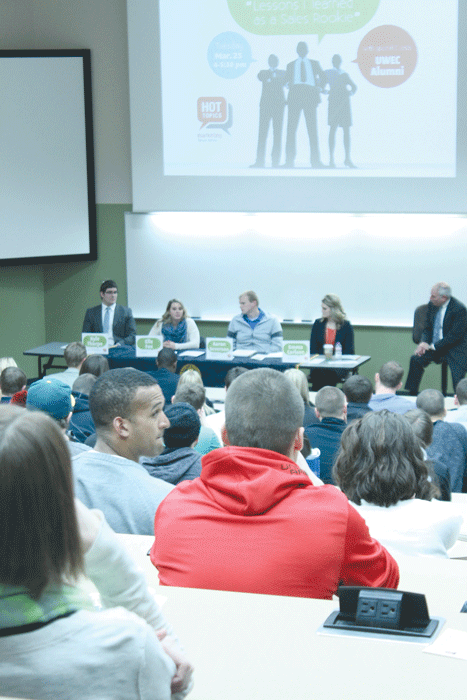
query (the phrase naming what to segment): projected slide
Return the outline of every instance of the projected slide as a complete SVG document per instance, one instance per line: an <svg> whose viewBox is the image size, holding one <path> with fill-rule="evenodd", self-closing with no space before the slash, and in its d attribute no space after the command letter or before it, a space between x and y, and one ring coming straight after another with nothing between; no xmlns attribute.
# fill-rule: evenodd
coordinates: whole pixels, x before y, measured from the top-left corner
<svg viewBox="0 0 467 700"><path fill-rule="evenodd" d="M334 178L455 178L456 170L458 1L443 2L409 2L405 0L218 0L200 3L189 0L159 0L163 169L163 176L212 176Z"/></svg>

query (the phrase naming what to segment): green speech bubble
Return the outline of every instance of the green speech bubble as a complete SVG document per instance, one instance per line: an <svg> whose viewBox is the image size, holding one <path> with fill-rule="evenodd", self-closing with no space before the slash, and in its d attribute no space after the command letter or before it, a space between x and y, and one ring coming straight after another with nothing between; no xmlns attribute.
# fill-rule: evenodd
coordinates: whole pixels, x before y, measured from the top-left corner
<svg viewBox="0 0 467 700"><path fill-rule="evenodd" d="M89 336L85 336L83 342L86 347L95 347L97 348L106 346L107 341L106 336L99 336L95 337Z"/></svg>
<svg viewBox="0 0 467 700"><path fill-rule="evenodd" d="M290 355L295 355L306 354L307 350L307 347L305 343L293 342L284 344L284 353Z"/></svg>
<svg viewBox="0 0 467 700"><path fill-rule="evenodd" d="M340 34L354 32L365 26L374 15L378 7L380 0L227 0L229 9L234 20L245 30L251 33L261 35L296 35L317 34L319 42L325 34Z"/></svg>
<svg viewBox="0 0 467 700"><path fill-rule="evenodd" d="M208 346L208 350L212 352L216 352L223 353L230 351L231 348L230 341L209 341Z"/></svg>

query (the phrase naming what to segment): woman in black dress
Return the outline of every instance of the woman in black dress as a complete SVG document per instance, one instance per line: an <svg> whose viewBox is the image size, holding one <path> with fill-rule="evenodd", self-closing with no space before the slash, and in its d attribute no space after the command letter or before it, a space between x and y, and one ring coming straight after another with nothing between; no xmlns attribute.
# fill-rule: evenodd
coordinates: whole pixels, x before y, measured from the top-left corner
<svg viewBox="0 0 467 700"><path fill-rule="evenodd" d="M350 127L352 123L350 103L350 97L355 94L357 88L347 73L342 71L340 67L342 62L341 57L337 54L333 56L332 61L334 68L326 71L327 82L329 86L328 109L329 140L330 162L329 167L334 168L335 166L334 156L336 131L339 126L343 128L343 135L345 155L345 159L344 163L346 167L353 168L357 167L352 162L350 156Z"/></svg>

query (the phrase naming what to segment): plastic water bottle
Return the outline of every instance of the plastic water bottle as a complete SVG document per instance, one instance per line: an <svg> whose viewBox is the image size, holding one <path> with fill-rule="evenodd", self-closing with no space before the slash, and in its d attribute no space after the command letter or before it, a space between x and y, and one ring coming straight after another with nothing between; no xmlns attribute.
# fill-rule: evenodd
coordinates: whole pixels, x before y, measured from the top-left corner
<svg viewBox="0 0 467 700"><path fill-rule="evenodd" d="M342 346L340 342L337 342L335 346L335 351L334 356L335 354L335 358L341 358L342 356Z"/></svg>

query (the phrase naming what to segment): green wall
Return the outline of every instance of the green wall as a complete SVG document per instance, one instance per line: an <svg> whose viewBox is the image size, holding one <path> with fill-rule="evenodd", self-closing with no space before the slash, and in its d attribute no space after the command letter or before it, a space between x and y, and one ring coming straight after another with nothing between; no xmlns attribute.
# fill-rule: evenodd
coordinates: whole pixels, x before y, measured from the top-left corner
<svg viewBox="0 0 467 700"><path fill-rule="evenodd" d="M131 204L99 204L97 208L98 248L98 260L94 262L1 268L0 289L0 326L2 341L0 356L13 356L29 377L37 377L37 360L23 356L23 350L56 340L66 342L80 339L85 309L99 303L98 289L103 279L114 278L119 286L119 303L127 304L125 252L124 212L131 210ZM410 329L402 328L358 327L354 328L356 353L370 355L372 359L362 367L361 372L372 380L382 363L391 359L399 360L407 373L410 356L414 349ZM202 336L225 336L228 323L218 322L198 322ZM421 387L441 388L441 371L439 366L431 365L426 372ZM309 337L310 329L299 325L289 324L284 327L285 339L303 339ZM137 321L139 334L147 333L153 321ZM451 378L449 374L448 391L452 391Z"/></svg>
<svg viewBox="0 0 467 700"><path fill-rule="evenodd" d="M126 305L127 299L125 253L124 211L131 210L131 205L112 205L98 204L97 209L98 251L98 260L94 262L78 263L71 263L63 265L50 264L44 266L44 300L46 323L45 334L47 343L54 340L70 342L81 339L82 322L86 308L100 304L99 287L104 279L115 279L118 284L119 292L118 302Z"/></svg>
<svg viewBox="0 0 467 700"><path fill-rule="evenodd" d="M0 326L1 340L0 357L13 357L19 366L23 368L28 376L37 376L37 360L23 357L23 350L37 346L45 342L45 315L43 285L43 269L39 266L27 266L19 267L0 267Z"/></svg>

